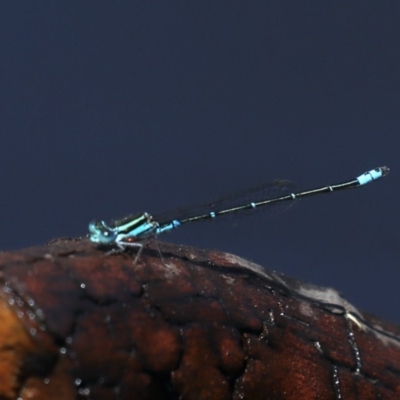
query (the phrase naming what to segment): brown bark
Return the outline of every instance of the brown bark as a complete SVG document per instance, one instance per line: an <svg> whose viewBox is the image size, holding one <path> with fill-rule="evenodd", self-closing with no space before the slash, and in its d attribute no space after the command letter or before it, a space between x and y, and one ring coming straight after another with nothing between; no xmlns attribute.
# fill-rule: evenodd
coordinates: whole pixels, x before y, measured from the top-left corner
<svg viewBox="0 0 400 400"><path fill-rule="evenodd" d="M0 399L91 399L95 400L128 399L286 399L400 399L400 328L362 314L331 289L315 287L288 278L229 254L201 250L161 243L162 259L154 242L147 245L135 266L133 254L126 253L107 255L86 240L58 240L46 246L0 253Z"/></svg>

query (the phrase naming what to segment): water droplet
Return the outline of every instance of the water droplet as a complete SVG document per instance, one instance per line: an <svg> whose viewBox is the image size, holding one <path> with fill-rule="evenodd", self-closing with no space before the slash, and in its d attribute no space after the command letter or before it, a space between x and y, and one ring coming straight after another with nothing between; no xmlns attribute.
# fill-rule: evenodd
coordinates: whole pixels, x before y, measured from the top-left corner
<svg viewBox="0 0 400 400"><path fill-rule="evenodd" d="M82 396L89 397L90 395L90 389L88 388L80 388L78 391L78 393Z"/></svg>

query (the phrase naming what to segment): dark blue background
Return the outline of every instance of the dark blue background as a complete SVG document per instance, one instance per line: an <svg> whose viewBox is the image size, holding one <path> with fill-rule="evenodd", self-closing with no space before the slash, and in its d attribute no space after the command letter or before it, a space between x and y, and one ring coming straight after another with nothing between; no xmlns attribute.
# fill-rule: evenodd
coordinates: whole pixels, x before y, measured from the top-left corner
<svg viewBox="0 0 400 400"><path fill-rule="evenodd" d="M388 178L359 189L305 200L277 218L251 218L236 228L218 224L194 224L163 238L170 241L229 251L268 267L316 284L335 287L357 306L400 323L399 211L400 41L400 2L331 2L231 1L227 2L97 1L77 2L0 2L0 87L1 115L0 177L2 185L0 247L5 250L41 244L55 237L86 235L87 224L94 216L109 220L142 210L152 212L203 200L277 178L292 179L300 189L347 180L376 166L387 165L393 170Z"/></svg>

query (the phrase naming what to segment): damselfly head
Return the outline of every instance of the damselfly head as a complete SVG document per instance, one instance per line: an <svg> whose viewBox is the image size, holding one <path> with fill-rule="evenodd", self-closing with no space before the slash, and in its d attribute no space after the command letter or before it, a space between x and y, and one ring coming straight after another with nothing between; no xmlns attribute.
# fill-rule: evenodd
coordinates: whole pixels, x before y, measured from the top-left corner
<svg viewBox="0 0 400 400"><path fill-rule="evenodd" d="M89 237L92 242L101 244L106 245L114 243L116 238L117 234L115 230L106 225L104 221L98 220L100 221L92 221L89 225Z"/></svg>

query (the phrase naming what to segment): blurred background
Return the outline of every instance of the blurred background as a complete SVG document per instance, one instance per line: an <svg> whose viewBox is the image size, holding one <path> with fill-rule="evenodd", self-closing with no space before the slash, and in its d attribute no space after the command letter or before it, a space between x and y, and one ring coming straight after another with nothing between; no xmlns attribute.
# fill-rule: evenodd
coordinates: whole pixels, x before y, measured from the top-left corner
<svg viewBox="0 0 400 400"><path fill-rule="evenodd" d="M2 186L0 201L0 250L9 250L43 244L54 238L85 236L88 222L95 217L110 220L144 210L150 213L211 199L219 195L280 178L292 180L299 190L349 180L374 167L388 165L392 170L388 177L363 188L300 200L293 208L274 218L248 218L235 227L230 224L192 224L161 238L168 241L231 252L267 267L315 284L334 287L356 306L400 324L399 204L400 198L399 170L400 84L400 2L279 2L268 1L192 2L155 0L151 2L128 1L42 2L0 2L0 118L1 122L0 175Z"/></svg>

